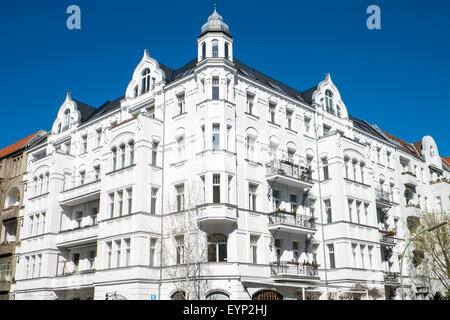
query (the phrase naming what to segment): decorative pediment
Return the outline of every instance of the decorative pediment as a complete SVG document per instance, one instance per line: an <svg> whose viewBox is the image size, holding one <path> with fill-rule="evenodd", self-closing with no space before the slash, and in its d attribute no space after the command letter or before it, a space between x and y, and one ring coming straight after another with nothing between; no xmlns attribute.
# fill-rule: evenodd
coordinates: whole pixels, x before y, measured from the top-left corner
<svg viewBox="0 0 450 320"><path fill-rule="evenodd" d="M58 134L70 129L74 124L78 124L81 120L81 114L79 110L78 111L78 106L76 102L71 98L71 93L67 93L66 98L60 108L58 112L57 117L52 127L52 133Z"/></svg>
<svg viewBox="0 0 450 320"><path fill-rule="evenodd" d="M329 73L327 73L325 79L319 83L315 91L312 96L312 103L320 106L325 109L326 103L326 98L327 92L331 94L332 99L335 110L336 115L338 106L340 110L340 118L348 119L348 114L347 109L344 103L341 98L340 92L339 91L333 82Z"/></svg>

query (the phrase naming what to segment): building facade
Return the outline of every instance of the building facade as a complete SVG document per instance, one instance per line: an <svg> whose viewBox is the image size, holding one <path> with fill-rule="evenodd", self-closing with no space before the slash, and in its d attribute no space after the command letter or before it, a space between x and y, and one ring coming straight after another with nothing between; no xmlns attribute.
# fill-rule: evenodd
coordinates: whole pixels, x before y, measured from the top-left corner
<svg viewBox="0 0 450 320"><path fill-rule="evenodd" d="M305 91L298 91L248 66L233 56L233 38L223 18L214 10L198 36L198 56L176 71L153 59L147 50L134 71L124 96L96 108L75 100L68 94L45 141L28 150L27 169L23 182L26 187L20 218L21 245L17 248L18 264L13 292L16 299L182 299L321 299L380 298L395 299L399 297L399 255L408 235L406 221L412 202L427 197L430 208L438 204L436 197L440 197L440 211L450 209L449 164L440 158L434 140L428 136L423 139L420 153L406 153L402 144L376 126L351 116L329 74L319 84ZM405 158L426 173L420 181L403 171ZM406 273L406 288L413 299L414 286ZM437 184L426 183L438 177L444 182ZM407 191L410 185L417 186L411 196Z"/></svg>
<svg viewBox="0 0 450 320"><path fill-rule="evenodd" d="M22 182L26 170L27 158L27 149L38 143L42 140L46 133L45 131L41 130L11 145L0 150L0 220L1 224L0 229L0 300L9 300L11 285L15 280L15 272L16 262L15 249L19 238L18 229L18 224L19 212L23 203L24 186Z"/></svg>

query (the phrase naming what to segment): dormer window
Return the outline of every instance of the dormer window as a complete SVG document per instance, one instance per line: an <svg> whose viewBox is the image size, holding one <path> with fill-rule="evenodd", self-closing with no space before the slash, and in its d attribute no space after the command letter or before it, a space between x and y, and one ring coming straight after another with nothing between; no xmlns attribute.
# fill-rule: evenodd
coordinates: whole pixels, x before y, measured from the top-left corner
<svg viewBox="0 0 450 320"><path fill-rule="evenodd" d="M333 99L333 95L331 91L330 90L326 90L325 94L326 102L326 111L329 113L334 114Z"/></svg>
<svg viewBox="0 0 450 320"><path fill-rule="evenodd" d="M70 121L70 111L68 108L67 111L66 109L64 113L63 126L62 131L66 131L69 127Z"/></svg>
<svg viewBox="0 0 450 320"><path fill-rule="evenodd" d="M142 79L141 94L143 94L147 93L150 89L150 71L147 67L142 73Z"/></svg>
<svg viewBox="0 0 450 320"><path fill-rule="evenodd" d="M218 43L219 42L215 41L212 44L212 57L217 58L218 56L218 50L219 48Z"/></svg>

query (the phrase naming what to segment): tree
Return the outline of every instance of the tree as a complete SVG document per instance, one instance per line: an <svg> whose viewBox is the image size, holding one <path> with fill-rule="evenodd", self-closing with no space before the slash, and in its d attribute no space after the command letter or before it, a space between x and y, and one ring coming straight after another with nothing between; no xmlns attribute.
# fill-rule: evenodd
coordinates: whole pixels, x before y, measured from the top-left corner
<svg viewBox="0 0 450 320"><path fill-rule="evenodd" d="M161 266L166 273L166 276L171 279L173 283L179 292L183 292L185 300L196 299L200 299L202 294L206 289L206 282L201 280L202 275L207 271L205 266L207 245L205 233L200 230L197 225L197 215L196 204L200 198L195 196L195 185L194 188L187 187L187 197L177 198L177 209L168 204L169 212L176 212L163 218L163 223L166 229L162 245ZM178 211L180 203L182 210Z"/></svg>
<svg viewBox="0 0 450 320"><path fill-rule="evenodd" d="M424 283L430 284L433 279L437 279L443 287L447 296L450 291L450 236L449 215L444 212L424 212L419 215L420 219L420 223L415 230L410 230L416 234L424 230L446 221L449 223L441 227L430 232L425 232L414 240L414 248L411 260L412 264L415 268L416 274Z"/></svg>

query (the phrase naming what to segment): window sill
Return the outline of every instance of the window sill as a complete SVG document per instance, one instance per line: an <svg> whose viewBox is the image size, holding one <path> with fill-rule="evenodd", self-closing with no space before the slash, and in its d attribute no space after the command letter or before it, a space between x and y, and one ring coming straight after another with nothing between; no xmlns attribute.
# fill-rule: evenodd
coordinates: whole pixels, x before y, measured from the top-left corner
<svg viewBox="0 0 450 320"><path fill-rule="evenodd" d="M281 128L281 126L280 125L270 121L266 121L270 124L269 125L273 126L277 128Z"/></svg>
<svg viewBox="0 0 450 320"><path fill-rule="evenodd" d="M172 117L173 120L184 118L186 116L187 112L182 112L184 113L178 114Z"/></svg>
<svg viewBox="0 0 450 320"><path fill-rule="evenodd" d="M163 168L159 166L158 166L155 164L150 163L149 166L155 169L157 169L161 170Z"/></svg>
<svg viewBox="0 0 450 320"><path fill-rule="evenodd" d="M258 120L261 119L257 116L251 113L245 112L244 113L245 115L250 118L254 120Z"/></svg>
<svg viewBox="0 0 450 320"><path fill-rule="evenodd" d="M111 171L105 174L106 175L114 174L115 173L126 170L127 169L131 168L137 165L135 164L130 165L125 167L122 167L122 168Z"/></svg>
<svg viewBox="0 0 450 320"><path fill-rule="evenodd" d="M299 133L298 132L290 128L284 128L288 131L287 132L295 134Z"/></svg>
<svg viewBox="0 0 450 320"><path fill-rule="evenodd" d="M343 179L349 182L364 186L369 188L372 186L363 183L361 182L360 182L346 178Z"/></svg>
<svg viewBox="0 0 450 320"><path fill-rule="evenodd" d="M184 165L187 161L187 159L179 161L178 161L171 164L170 166L175 167L179 167Z"/></svg>
<svg viewBox="0 0 450 320"><path fill-rule="evenodd" d="M34 200L38 198L43 197L49 194L49 192L47 192L42 194L41 194L28 199L29 200Z"/></svg>
<svg viewBox="0 0 450 320"><path fill-rule="evenodd" d="M257 162L246 158L245 161L247 162L251 165L258 166L262 166L262 163Z"/></svg>
<svg viewBox="0 0 450 320"><path fill-rule="evenodd" d="M101 181L101 179L97 179L97 180L89 182L90 183L85 183L68 189L64 189L62 192L62 193L70 191L76 189L81 188L88 185L96 183L100 181Z"/></svg>

